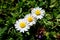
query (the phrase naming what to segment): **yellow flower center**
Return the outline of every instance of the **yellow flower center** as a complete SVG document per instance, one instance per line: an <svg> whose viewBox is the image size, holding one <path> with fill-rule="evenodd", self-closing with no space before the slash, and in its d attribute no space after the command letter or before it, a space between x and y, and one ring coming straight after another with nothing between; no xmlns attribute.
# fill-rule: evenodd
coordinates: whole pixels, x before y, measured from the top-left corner
<svg viewBox="0 0 60 40"><path fill-rule="evenodd" d="M33 17L31 16L30 16L26 19L30 22L34 21L33 20Z"/></svg>
<svg viewBox="0 0 60 40"><path fill-rule="evenodd" d="M36 15L40 15L40 10L36 10L35 13Z"/></svg>
<svg viewBox="0 0 60 40"><path fill-rule="evenodd" d="M25 22L20 22L20 27L23 28L27 25L26 24Z"/></svg>

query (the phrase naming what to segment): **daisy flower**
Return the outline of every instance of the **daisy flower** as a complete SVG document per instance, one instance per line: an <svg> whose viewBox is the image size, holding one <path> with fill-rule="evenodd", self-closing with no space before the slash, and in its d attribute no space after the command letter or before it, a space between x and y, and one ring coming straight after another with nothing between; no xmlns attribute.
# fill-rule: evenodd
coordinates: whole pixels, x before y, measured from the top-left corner
<svg viewBox="0 0 60 40"><path fill-rule="evenodd" d="M37 8L33 8L31 12L33 17L37 18L38 19L44 18L43 17L45 13L45 12L42 8L36 7Z"/></svg>
<svg viewBox="0 0 60 40"><path fill-rule="evenodd" d="M27 30L31 27L26 23L26 20L24 19L20 19L16 21L15 28L21 32L25 33L23 32L25 31L29 31Z"/></svg>
<svg viewBox="0 0 60 40"><path fill-rule="evenodd" d="M25 19L30 27L31 26L34 24L36 24L36 20L31 14L27 14L25 17Z"/></svg>

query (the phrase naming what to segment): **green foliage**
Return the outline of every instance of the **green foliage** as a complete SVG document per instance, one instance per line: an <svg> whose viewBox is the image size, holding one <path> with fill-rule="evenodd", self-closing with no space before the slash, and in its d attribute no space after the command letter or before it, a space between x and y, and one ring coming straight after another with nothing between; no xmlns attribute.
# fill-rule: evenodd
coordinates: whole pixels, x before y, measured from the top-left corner
<svg viewBox="0 0 60 40"><path fill-rule="evenodd" d="M60 35L60 0L0 0L0 40L38 40L40 39L36 38L35 37L37 33L38 28L42 26L45 27L46 31L45 29L46 33L45 36L43 33L43 35L46 37L42 39L47 40L56 40L57 35L55 38L55 34L56 36L58 32ZM44 9L45 11L45 16L40 20L38 20L36 25L33 25L29 31L25 33L21 33L17 31L16 30L14 26L14 25L17 19L18 20L20 18L24 18L25 15L30 13L31 12L31 8L38 7L38 6Z"/></svg>

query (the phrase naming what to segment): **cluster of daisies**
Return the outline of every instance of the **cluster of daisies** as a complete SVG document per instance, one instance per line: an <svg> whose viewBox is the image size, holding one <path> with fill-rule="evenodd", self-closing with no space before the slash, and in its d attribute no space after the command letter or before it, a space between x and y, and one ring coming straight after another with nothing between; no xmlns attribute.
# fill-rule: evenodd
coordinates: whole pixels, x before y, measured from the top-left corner
<svg viewBox="0 0 60 40"><path fill-rule="evenodd" d="M15 24L15 28L21 32L25 33L23 32L28 31L28 28L29 30L31 26L37 23L35 22L39 19L43 18L43 17L45 13L45 11L41 8L37 7L32 9L30 14L28 14L22 19L17 20Z"/></svg>

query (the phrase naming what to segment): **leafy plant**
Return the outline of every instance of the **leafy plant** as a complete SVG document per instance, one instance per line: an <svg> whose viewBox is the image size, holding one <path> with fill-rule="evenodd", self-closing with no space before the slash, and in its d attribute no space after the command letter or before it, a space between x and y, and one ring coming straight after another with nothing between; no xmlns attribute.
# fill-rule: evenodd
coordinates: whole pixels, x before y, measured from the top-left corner
<svg viewBox="0 0 60 40"><path fill-rule="evenodd" d="M60 39L60 0L0 0L0 40L40 40L41 39L41 40L59 40ZM19 18L24 18L24 17L26 14L29 14L31 12L31 8L38 7L39 6L39 7L42 7L45 10L45 16L43 17L43 19L37 21L36 25L33 25L29 30L28 32L25 32L25 33L20 33L20 32L16 31L15 27L14 26L16 20L18 20ZM44 28L45 31L42 30ZM39 28L41 29L38 31ZM42 31L42 33L40 33ZM38 36L36 36L37 34ZM40 27L43 27L43 28ZM41 36L41 37L38 37ZM38 32L38 33L37 32Z"/></svg>

